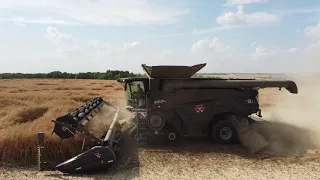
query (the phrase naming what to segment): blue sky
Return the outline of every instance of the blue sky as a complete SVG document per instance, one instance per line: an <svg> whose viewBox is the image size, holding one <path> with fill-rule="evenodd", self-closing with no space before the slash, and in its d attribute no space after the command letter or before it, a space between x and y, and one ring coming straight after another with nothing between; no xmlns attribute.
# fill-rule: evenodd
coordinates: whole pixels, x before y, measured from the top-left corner
<svg viewBox="0 0 320 180"><path fill-rule="evenodd" d="M210 0L94 0L13 0L0 2L0 72L48 72L57 70L71 72L104 71L110 69L118 69L141 72L141 64L145 63L149 65L191 65L205 62L208 66L201 72L318 72L320 49L320 2L316 0Z"/></svg>

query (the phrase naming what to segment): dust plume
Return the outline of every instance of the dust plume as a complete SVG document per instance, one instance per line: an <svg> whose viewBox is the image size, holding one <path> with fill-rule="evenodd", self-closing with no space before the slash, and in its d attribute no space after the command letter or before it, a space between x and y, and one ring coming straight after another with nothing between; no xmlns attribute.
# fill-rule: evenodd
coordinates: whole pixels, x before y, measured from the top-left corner
<svg viewBox="0 0 320 180"><path fill-rule="evenodd" d="M87 124L87 130L96 137L99 138L100 138L104 137L108 130L111 124L113 119L116 112L116 109L110 106L104 105L100 110ZM121 106L118 115L118 121L120 125L122 125L126 123L130 118L130 113L123 108Z"/></svg>
<svg viewBox="0 0 320 180"><path fill-rule="evenodd" d="M278 101L274 107L270 109L271 117L270 121L272 121L275 125L278 124L284 126L281 128L290 127L292 128L281 129L277 130L282 133L283 141L286 142L290 141L294 143L296 149L299 148L307 150L312 149L316 149L320 148L320 133L318 113L320 109L319 103L320 101L319 89L320 87L320 82L315 76L309 75L299 75L301 76L288 77L296 82L298 87L299 93L296 95L285 92L280 96Z"/></svg>
<svg viewBox="0 0 320 180"><path fill-rule="evenodd" d="M86 126L87 126L87 130L93 135L98 138L100 138L105 134L112 122L113 117L116 111L116 110L110 107L107 107L106 105L100 108L100 109L95 116L91 119L89 121Z"/></svg>
<svg viewBox="0 0 320 180"><path fill-rule="evenodd" d="M252 153L257 153L257 152L271 155L284 156L300 155L307 152L309 150L314 150L320 148L320 129L319 127L320 123L318 120L317 113L320 109L318 105L320 99L320 95L317 93L320 86L319 81L315 78L303 76L297 77L286 77L286 79L292 79L298 84L299 94L291 94L284 89L278 93L281 93L278 101L275 106L269 109L268 118L262 118L269 121L271 123L250 123L247 121L237 121L236 126L239 131L239 137L243 145Z"/></svg>

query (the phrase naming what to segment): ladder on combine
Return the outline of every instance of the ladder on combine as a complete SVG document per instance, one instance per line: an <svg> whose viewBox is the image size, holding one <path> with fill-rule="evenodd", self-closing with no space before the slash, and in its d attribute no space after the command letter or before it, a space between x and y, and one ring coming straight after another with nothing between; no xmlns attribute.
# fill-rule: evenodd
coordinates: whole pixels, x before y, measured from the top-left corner
<svg viewBox="0 0 320 180"><path fill-rule="evenodd" d="M149 132L148 127L147 114L146 109L142 109L134 108L133 113L135 126L131 129L130 136L133 137L138 145L146 145L147 143L147 139Z"/></svg>

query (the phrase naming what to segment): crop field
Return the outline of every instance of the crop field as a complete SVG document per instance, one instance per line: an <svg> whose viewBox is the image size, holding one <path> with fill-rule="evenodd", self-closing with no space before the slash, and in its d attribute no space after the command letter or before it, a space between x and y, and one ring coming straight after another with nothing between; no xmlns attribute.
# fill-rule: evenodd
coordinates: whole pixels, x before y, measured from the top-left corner
<svg viewBox="0 0 320 180"><path fill-rule="evenodd" d="M36 135L40 130L46 134L46 141L45 158L57 160L65 160L80 153L82 141L77 139L61 141L55 135L51 135L54 124L50 121L65 114L95 97L100 97L120 107L125 107L124 93L120 84L115 81L105 80L73 80L51 79L24 79L0 80L0 179L194 179L300 179L320 179L320 154L318 150L320 129L317 114L320 109L318 105L320 98L318 91L320 84L318 78L308 77L299 77L294 79L297 83L299 88L299 95L290 94L286 89L261 89L259 97L263 115L270 121L274 121L276 125L268 130L269 134L279 137L279 141L270 143L269 149L272 153L249 154L246 148L240 145L216 145L205 142L195 142L184 147L164 148L146 148L136 149L132 147L130 155L123 157L117 166L106 172L88 175L64 175L58 172L52 171L39 172L36 168ZM123 111L120 118L124 119L129 115ZM271 78L269 74L264 78Z"/></svg>

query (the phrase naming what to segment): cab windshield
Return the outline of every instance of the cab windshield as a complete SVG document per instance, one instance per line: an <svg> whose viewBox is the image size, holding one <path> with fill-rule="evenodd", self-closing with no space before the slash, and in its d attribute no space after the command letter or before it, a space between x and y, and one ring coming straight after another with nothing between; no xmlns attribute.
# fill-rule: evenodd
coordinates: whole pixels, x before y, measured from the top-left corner
<svg viewBox="0 0 320 180"><path fill-rule="evenodd" d="M131 106L135 108L145 108L145 101L146 103L145 97L146 99L145 93L145 89L143 81L132 81L134 82L127 83L126 86L126 97L128 106Z"/></svg>

